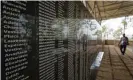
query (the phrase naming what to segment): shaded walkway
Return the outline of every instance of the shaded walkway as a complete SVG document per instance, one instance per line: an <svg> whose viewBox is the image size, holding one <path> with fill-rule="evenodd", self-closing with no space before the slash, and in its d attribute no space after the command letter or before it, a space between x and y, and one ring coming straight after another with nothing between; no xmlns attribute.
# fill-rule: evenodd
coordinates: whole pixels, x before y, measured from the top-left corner
<svg viewBox="0 0 133 80"><path fill-rule="evenodd" d="M133 46L128 46L127 49L131 52L133 52Z"/></svg>
<svg viewBox="0 0 133 80"><path fill-rule="evenodd" d="M97 74L96 80L133 80L133 54L130 54L132 53L128 50L127 50L125 55L121 55L121 53L118 47L116 47L111 45L107 46L107 44L104 48L104 52L105 52L103 57L102 62Z"/></svg>

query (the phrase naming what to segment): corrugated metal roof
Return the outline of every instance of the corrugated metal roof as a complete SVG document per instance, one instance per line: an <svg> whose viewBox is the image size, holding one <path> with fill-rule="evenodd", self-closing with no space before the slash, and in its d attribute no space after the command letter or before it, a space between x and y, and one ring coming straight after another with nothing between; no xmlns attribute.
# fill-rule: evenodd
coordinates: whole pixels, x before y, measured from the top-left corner
<svg viewBox="0 0 133 80"><path fill-rule="evenodd" d="M113 18L115 18L125 16L133 15L133 1L88 1L86 2L87 6L86 6L89 11L92 15L93 17L99 21L108 19Z"/></svg>

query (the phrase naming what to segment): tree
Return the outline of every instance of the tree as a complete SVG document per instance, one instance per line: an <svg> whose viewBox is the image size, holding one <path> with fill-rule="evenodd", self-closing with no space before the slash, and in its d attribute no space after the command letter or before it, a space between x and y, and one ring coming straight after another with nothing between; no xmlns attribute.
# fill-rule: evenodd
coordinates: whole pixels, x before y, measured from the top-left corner
<svg viewBox="0 0 133 80"><path fill-rule="evenodd" d="M98 36L102 35L102 31L101 30L97 30L93 35L98 35Z"/></svg>
<svg viewBox="0 0 133 80"><path fill-rule="evenodd" d="M120 35L122 34L122 28L120 26L118 29L114 31L113 36L114 37L117 39L120 39Z"/></svg>
<svg viewBox="0 0 133 80"><path fill-rule="evenodd" d="M125 18L122 22L122 23L124 27L124 32L125 34L125 30L127 27L127 22Z"/></svg>
<svg viewBox="0 0 133 80"><path fill-rule="evenodd" d="M97 30L93 35L97 35L97 39L101 39L102 37L102 31L101 30Z"/></svg>
<svg viewBox="0 0 133 80"><path fill-rule="evenodd" d="M108 36L110 33L111 35L113 31L112 27L111 29L107 29L106 32L107 40L108 38Z"/></svg>
<svg viewBox="0 0 133 80"><path fill-rule="evenodd" d="M107 35L108 33L107 29L108 31L108 29L105 25L101 27L103 28L101 30L97 30L93 35L97 35L98 37L102 37L102 35L104 39Z"/></svg>
<svg viewBox="0 0 133 80"><path fill-rule="evenodd" d="M109 33L107 31L108 29L105 24L103 27L102 25L102 35L104 39L107 35Z"/></svg>

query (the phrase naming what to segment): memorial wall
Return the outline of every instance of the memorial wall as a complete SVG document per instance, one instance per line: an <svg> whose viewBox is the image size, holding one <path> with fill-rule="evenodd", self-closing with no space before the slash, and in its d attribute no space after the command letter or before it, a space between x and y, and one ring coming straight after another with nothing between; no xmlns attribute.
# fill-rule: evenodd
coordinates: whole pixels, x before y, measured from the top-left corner
<svg viewBox="0 0 133 80"><path fill-rule="evenodd" d="M92 54L92 52L95 56L94 52L90 51L90 48L96 48L97 42L97 36L93 34L96 32L98 23L87 14L89 13L81 2L67 1L2 1L1 4L1 41L2 45L1 60L1 69L2 75L1 73L2 79L0 80L89 80L90 78L90 66L92 62L91 60L95 58Z"/></svg>

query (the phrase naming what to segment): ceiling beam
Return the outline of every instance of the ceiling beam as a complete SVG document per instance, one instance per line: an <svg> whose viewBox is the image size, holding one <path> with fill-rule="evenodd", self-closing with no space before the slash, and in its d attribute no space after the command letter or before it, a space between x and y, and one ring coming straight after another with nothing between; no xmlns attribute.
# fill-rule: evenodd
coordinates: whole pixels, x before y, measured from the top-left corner
<svg viewBox="0 0 133 80"><path fill-rule="evenodd" d="M123 11L130 12L130 11L126 9L122 9Z"/></svg>
<svg viewBox="0 0 133 80"><path fill-rule="evenodd" d="M95 17L94 14L94 12L90 6L88 2L86 6L87 6L87 9L93 17Z"/></svg>
<svg viewBox="0 0 133 80"><path fill-rule="evenodd" d="M132 10L133 4L132 5L133 2L128 1L124 2L126 1L123 2L123 1L119 3L119 4L114 2L114 3L111 4L116 4L119 6L115 7L117 6L112 7L114 6L107 8L105 7L107 6L104 2L104 1L99 5L98 6L98 2L95 1L94 4L94 8L93 6L94 9L93 10L91 9L93 11L93 15L96 16L94 18L98 20L103 20L111 18L115 18L125 16L131 15L132 14L133 16L133 8ZM99 8L100 5L104 5L101 7L102 9ZM128 4L125 4L126 3Z"/></svg>
<svg viewBox="0 0 133 80"><path fill-rule="evenodd" d="M122 2L121 5L119 6L119 8L116 9L118 11L115 11L113 13L111 13L111 15L109 14L109 16L106 16L109 17L109 16L114 16L119 10L123 4ZM106 11L106 10L105 10ZM106 13L107 13L107 12Z"/></svg>
<svg viewBox="0 0 133 80"><path fill-rule="evenodd" d="M133 12L133 8L128 14L127 16L128 16Z"/></svg>
<svg viewBox="0 0 133 80"><path fill-rule="evenodd" d="M118 1L118 3L113 3L108 5L104 5L104 7L108 7L113 5L118 5L118 4L121 4L123 1ZM99 7L103 7L103 6L99 6ZM106 1L105 1L106 2ZM108 2L108 1L107 2ZM105 3L106 4L106 3Z"/></svg>
<svg viewBox="0 0 133 80"><path fill-rule="evenodd" d="M129 12L133 9L133 8L131 9L119 9L119 13L124 12L128 13ZM101 12L101 14L105 14L103 13L110 15L114 15L111 13L116 12L114 13L118 12L116 10L114 11L108 11L105 13L106 12ZM97 12L96 14L98 15L100 13Z"/></svg>
<svg viewBox="0 0 133 80"><path fill-rule="evenodd" d="M106 11L118 10L114 7L112 8L105 9L105 7L104 8L104 10L101 10L99 11L104 12L104 11L105 10ZM121 8L132 7L133 7L133 4L129 4L131 5L126 5L121 7Z"/></svg>
<svg viewBox="0 0 133 80"><path fill-rule="evenodd" d="M104 14L106 17L107 20L107 14L106 16L105 11L104 7L102 8L104 9ZM104 1L103 0L103 7L104 6Z"/></svg>
<svg viewBox="0 0 133 80"><path fill-rule="evenodd" d="M116 12L112 12L114 13L111 15L113 15L117 14L120 9L122 6L124 2L122 3L121 4Z"/></svg>
<svg viewBox="0 0 133 80"><path fill-rule="evenodd" d="M99 12L100 18L101 16L100 20L101 22L102 18L101 15L98 4L97 3L96 1L97 8Z"/></svg>
<svg viewBox="0 0 133 80"><path fill-rule="evenodd" d="M120 13L122 14L117 14L110 16L109 15L107 19L114 18L127 16L128 15L128 16L131 15L131 12L129 15L126 13ZM104 16L102 16L102 19L105 20L107 18ZM133 10L131 11L132 13L133 11Z"/></svg>

